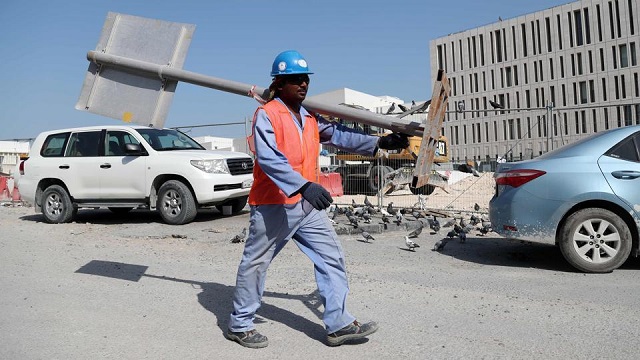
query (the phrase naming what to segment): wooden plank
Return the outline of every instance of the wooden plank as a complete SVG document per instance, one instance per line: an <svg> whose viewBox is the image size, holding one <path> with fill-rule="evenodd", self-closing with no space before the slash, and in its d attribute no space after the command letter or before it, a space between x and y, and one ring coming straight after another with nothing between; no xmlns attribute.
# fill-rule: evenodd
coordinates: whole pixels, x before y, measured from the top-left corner
<svg viewBox="0 0 640 360"><path fill-rule="evenodd" d="M440 69L437 76L433 89L431 102L420 148L413 175L412 186L418 188L428 183L437 147L437 140L440 134L448 102L448 98L450 93L450 87L446 76L444 70Z"/></svg>

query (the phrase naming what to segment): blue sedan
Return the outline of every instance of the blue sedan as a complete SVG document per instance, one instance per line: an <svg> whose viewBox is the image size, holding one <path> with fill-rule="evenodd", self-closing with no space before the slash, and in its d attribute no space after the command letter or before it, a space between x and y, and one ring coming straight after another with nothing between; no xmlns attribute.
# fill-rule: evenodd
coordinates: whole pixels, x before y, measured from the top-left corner
<svg viewBox="0 0 640 360"><path fill-rule="evenodd" d="M622 265L630 255L637 256L640 252L640 126L629 126L598 133L550 152L531 160L501 164L495 174L496 191L489 205L490 218L494 231L507 238L557 244L566 260L573 266L581 271L599 273L612 271Z"/></svg>

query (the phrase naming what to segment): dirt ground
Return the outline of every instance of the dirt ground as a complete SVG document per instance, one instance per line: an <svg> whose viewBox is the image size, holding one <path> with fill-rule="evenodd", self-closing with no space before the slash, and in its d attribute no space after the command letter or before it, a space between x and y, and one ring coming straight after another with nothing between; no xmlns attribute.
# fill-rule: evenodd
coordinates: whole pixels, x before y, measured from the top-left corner
<svg viewBox="0 0 640 360"><path fill-rule="evenodd" d="M351 291L347 306L361 321L376 320L381 330L362 343L334 348L326 347L311 262L292 244L288 245L270 267L263 307L258 312L257 329L269 337L270 345L262 350L246 349L224 338L236 272L243 245L229 242L248 223L248 212L225 218L215 211L201 212L193 223L182 226L164 225L156 214L137 210L123 216L104 211L81 211L75 223L56 225L47 224L29 207L0 207L0 288L1 359L195 359L214 358L289 359L352 358L385 359L492 359L637 358L640 353L633 345L638 337L640 287L636 278L640 263L635 259L613 273L600 275L576 273L568 266L554 246L510 242L493 235L470 234L466 243L450 242L440 253L430 249L443 236L425 231L415 240L422 246L413 252L404 248L404 230L379 233L371 243L361 242L357 235L340 235L346 253Z"/></svg>

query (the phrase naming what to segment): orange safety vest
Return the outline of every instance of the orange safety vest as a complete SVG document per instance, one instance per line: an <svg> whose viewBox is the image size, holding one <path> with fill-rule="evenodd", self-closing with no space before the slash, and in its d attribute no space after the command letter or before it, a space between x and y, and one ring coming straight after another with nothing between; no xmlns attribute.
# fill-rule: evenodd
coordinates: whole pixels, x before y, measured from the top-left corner
<svg viewBox="0 0 640 360"><path fill-rule="evenodd" d="M319 170L318 162L319 152L319 132L316 118L311 115L306 116L306 121L300 137L299 128L287 107L279 101L273 100L258 108L265 111L272 125L275 135L278 150L284 154L292 168L309 181L318 182ZM290 198L267 176L261 168L259 162L255 162L253 173L254 181L249 194L249 205L282 204L293 204L299 201L302 195L298 194ZM253 152L253 132L248 140Z"/></svg>

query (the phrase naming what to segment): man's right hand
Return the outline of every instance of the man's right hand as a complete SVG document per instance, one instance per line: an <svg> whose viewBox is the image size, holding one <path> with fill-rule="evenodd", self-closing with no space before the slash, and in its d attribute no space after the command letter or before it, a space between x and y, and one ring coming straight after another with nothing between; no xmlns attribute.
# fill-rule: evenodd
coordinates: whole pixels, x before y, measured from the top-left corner
<svg viewBox="0 0 640 360"><path fill-rule="evenodd" d="M308 182L301 188L300 192L303 198L309 202L314 208L318 210L322 210L328 208L333 201L333 200L329 192L322 186L316 183Z"/></svg>

